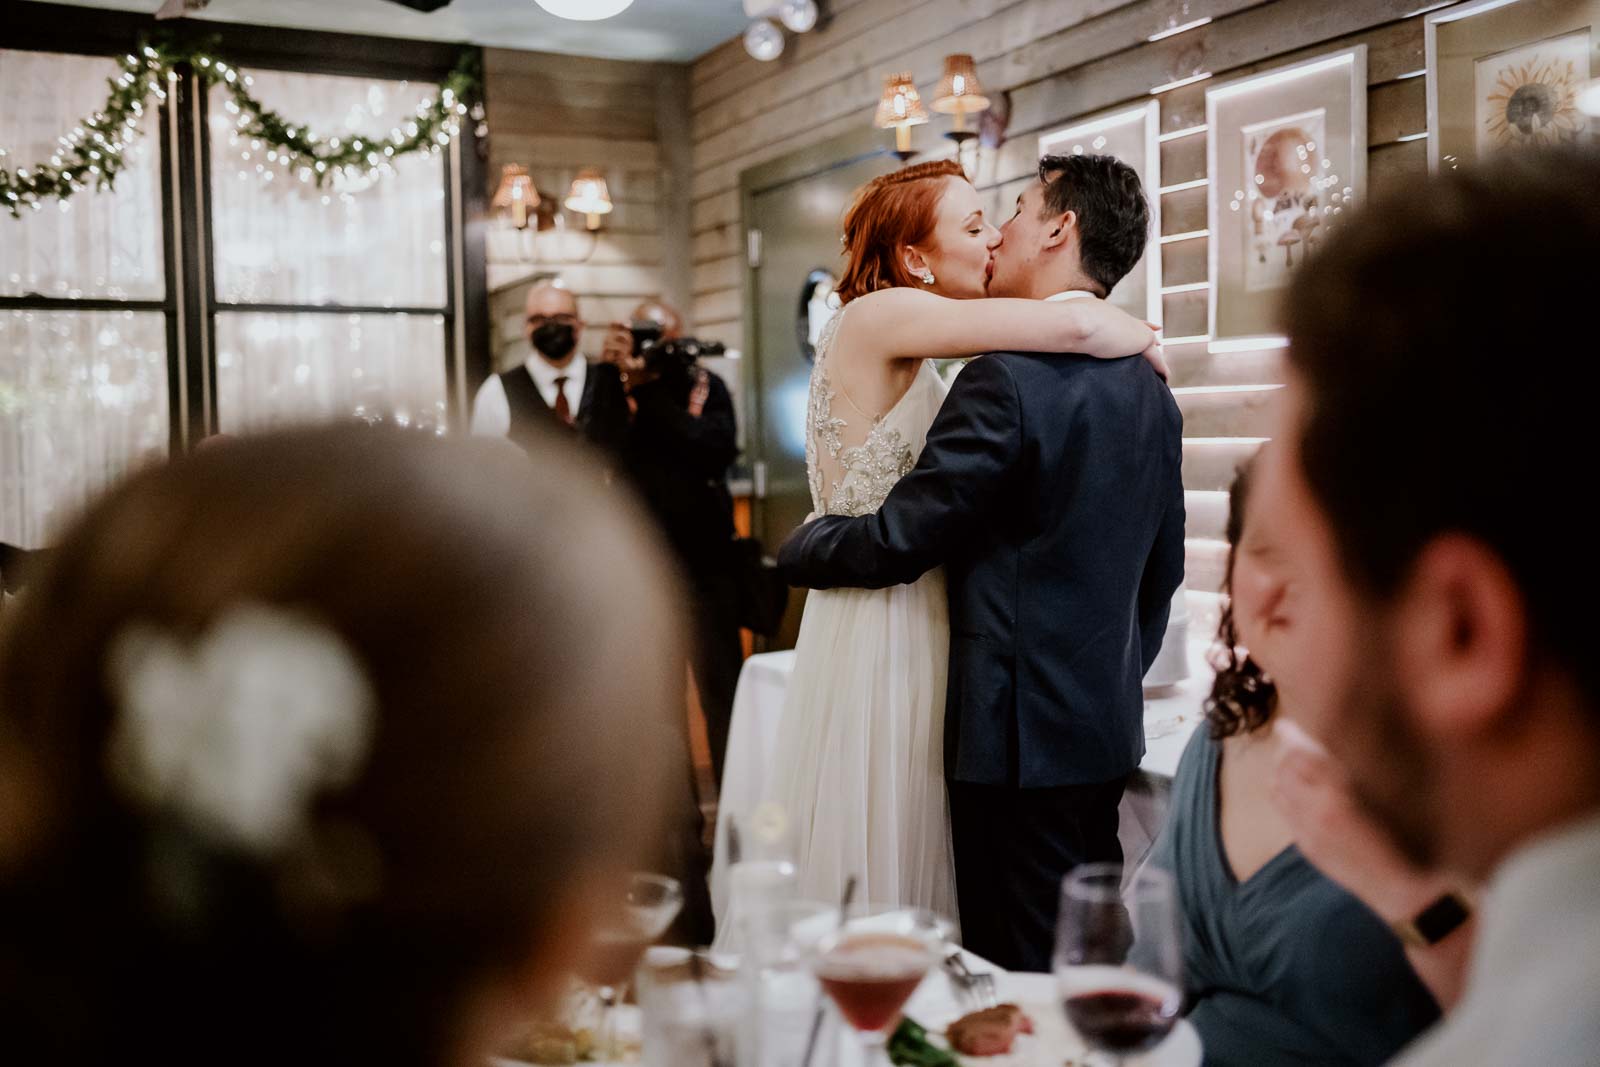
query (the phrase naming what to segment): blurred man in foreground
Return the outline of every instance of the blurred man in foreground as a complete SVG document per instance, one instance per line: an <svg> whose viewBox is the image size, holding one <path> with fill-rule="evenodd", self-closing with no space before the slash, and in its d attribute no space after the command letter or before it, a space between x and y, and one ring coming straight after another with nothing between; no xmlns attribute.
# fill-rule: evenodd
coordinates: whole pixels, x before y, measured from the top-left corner
<svg viewBox="0 0 1600 1067"><path fill-rule="evenodd" d="M1600 244L1600 162L1592 153L1526 153L1444 176L1357 216L1297 277L1288 306L1290 380L1282 413L1281 448L1268 451L1262 486L1296 536L1284 539L1306 575L1308 634L1324 676L1297 714L1343 764L1357 800L1412 860L1488 884L1466 996L1453 1014L1400 1061L1409 1067L1462 1064L1592 1065L1600 1037L1600 696L1592 607L1600 596L1589 528L1576 520L1572 501L1589 490L1577 462L1592 452L1592 405L1600 380L1586 317ZM1446 895L1402 925L1402 937L1448 938L1468 908Z"/></svg>

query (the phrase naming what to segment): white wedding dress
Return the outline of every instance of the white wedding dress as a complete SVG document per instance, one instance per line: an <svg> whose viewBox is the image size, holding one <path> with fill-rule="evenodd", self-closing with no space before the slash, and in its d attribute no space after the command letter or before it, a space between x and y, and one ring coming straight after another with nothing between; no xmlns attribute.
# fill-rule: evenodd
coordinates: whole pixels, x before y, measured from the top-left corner
<svg viewBox="0 0 1600 1067"><path fill-rule="evenodd" d="M770 796L787 814L802 899L837 902L850 875L857 877L856 903L926 907L955 921L956 896L943 762L943 731L949 633L944 574L936 569L911 584L882 589L812 590L807 597L777 742ZM921 363L907 392L877 421L859 411L830 381L829 356L843 310L826 325L816 349L807 414L807 465L813 509L819 515L865 515L877 510L898 480L913 469L946 388L930 362Z"/></svg>

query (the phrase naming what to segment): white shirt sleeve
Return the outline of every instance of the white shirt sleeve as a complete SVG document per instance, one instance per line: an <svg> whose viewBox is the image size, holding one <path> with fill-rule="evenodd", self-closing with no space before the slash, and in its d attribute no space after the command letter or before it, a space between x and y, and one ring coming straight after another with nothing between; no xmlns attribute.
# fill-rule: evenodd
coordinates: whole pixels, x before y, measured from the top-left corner
<svg viewBox="0 0 1600 1067"><path fill-rule="evenodd" d="M471 434L476 436L505 437L510 433L510 408L503 384L498 375L491 375L482 383L475 397L470 428Z"/></svg>

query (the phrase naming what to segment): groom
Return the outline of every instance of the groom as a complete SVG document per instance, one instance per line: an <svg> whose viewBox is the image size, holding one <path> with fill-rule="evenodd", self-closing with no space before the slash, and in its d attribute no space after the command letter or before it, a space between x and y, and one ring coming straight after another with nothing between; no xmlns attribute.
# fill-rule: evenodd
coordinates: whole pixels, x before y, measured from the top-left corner
<svg viewBox="0 0 1600 1067"><path fill-rule="evenodd" d="M1181 416L1170 392L1146 359L1099 360L1074 356L995 352L971 362L957 378L926 439L919 463L893 490L878 513L861 517L825 516L803 526L781 547L780 564L791 583L812 587L883 587L910 582L940 563L947 567L951 633L945 733L945 759L963 938L967 948L1010 970L1048 971L1062 877L1079 863L1123 860L1117 835L1120 795L1144 752L1141 679L1159 648L1184 565L1184 503L1181 479ZM1108 156L1045 157L1037 180L1022 193L995 256L990 295L1051 300L1106 295L1138 261L1147 241L1148 207L1133 169Z"/></svg>

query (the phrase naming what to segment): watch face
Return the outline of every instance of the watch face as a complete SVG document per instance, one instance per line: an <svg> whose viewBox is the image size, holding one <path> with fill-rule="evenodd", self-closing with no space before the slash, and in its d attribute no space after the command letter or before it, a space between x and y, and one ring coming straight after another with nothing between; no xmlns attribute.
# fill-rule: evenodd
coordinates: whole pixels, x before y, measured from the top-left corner
<svg viewBox="0 0 1600 1067"><path fill-rule="evenodd" d="M1465 902L1455 893L1446 893L1417 916L1412 922L1417 932L1429 945L1436 944L1462 925L1470 916L1470 911Z"/></svg>

